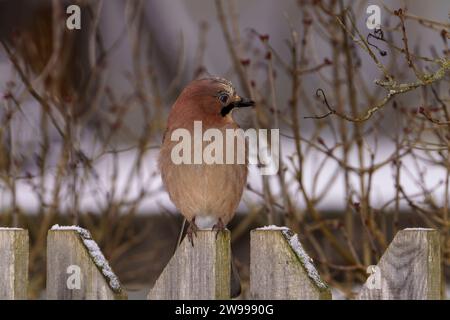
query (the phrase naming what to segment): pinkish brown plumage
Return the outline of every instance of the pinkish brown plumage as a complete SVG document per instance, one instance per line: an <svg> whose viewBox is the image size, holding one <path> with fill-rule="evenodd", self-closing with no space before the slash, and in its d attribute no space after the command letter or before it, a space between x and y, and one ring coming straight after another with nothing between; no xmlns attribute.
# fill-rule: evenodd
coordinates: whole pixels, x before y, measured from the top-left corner
<svg viewBox="0 0 450 320"><path fill-rule="evenodd" d="M198 227L203 228L223 229L233 217L240 201L247 178L247 164L174 164L171 158L172 149L179 141L171 141L171 135L173 131L179 128L187 129L192 133L195 121L201 121L203 130L215 128L223 132L227 129L234 129L239 128L231 116L231 110L236 107L253 105L253 101L245 100L238 96L230 82L220 78L210 78L192 81L182 92L174 104L170 113L159 157L159 164L163 182L169 194L170 198L181 213L189 222L188 235L192 243L192 235ZM226 151L224 146L224 156Z"/></svg>

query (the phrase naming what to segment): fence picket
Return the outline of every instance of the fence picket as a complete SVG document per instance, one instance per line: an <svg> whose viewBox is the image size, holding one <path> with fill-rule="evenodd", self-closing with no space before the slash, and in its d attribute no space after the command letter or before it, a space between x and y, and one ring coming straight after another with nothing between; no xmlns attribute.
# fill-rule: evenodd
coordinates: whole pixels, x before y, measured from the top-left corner
<svg viewBox="0 0 450 320"><path fill-rule="evenodd" d="M127 295L120 285L119 281L112 271L100 250L88 231L78 227L55 227L48 232L47 245L47 299L75 300L84 299L92 300L94 299L103 300L126 299Z"/></svg>
<svg viewBox="0 0 450 320"><path fill-rule="evenodd" d="M148 299L168 299L172 300L185 299L230 299L230 275L231 271L230 262L230 234L228 230L219 233L216 239L216 231L204 230L199 230L194 238L194 247L190 244L187 238L185 238L164 270L149 293Z"/></svg>
<svg viewBox="0 0 450 320"><path fill-rule="evenodd" d="M297 238L289 229L285 228L269 229L262 228L251 231L250 284L250 294L252 299L276 299L280 300L311 299L331 299L331 292L327 285L322 281L312 262L311 258L306 254Z"/></svg>
<svg viewBox="0 0 450 320"><path fill-rule="evenodd" d="M29 240L28 231L18 228L0 228L0 300L27 299L28 275L29 247Z"/></svg>
<svg viewBox="0 0 450 320"><path fill-rule="evenodd" d="M377 266L370 267L371 275L368 279L358 295L358 299L365 300L384 300L388 299L403 300L414 300L441 299L441 273L440 250L439 231L432 229L414 228L410 228L399 231L381 258Z"/></svg>

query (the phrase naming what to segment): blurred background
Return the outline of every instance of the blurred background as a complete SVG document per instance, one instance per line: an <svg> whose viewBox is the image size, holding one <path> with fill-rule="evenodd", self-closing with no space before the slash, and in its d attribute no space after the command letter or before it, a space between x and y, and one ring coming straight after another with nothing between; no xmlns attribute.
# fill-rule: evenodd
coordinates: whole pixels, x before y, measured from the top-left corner
<svg viewBox="0 0 450 320"><path fill-rule="evenodd" d="M194 79L211 75L225 77L233 82L238 92L257 101L256 109L234 112L235 119L244 128L279 128L281 136L280 172L272 176L259 176L257 167L251 167L248 185L237 214L230 226L234 253L243 284L242 299L248 295L249 230L264 225L286 225L297 233L325 280L338 298L352 298L366 278L366 267L376 263L398 230L407 227L431 227L441 231L442 277L448 281L450 277L450 159L449 22L450 6L448 0L421 1L267 0L127 0L53 0L0 0L0 226L16 226L30 229L30 298L40 298L45 284L45 250L47 230L54 224L78 225L89 229L132 298L144 298L174 252L182 220L163 189L155 161L170 107L184 86ZM67 29L67 7L73 4L80 6L80 29ZM380 30L372 30L366 25L370 4L380 7Z"/></svg>

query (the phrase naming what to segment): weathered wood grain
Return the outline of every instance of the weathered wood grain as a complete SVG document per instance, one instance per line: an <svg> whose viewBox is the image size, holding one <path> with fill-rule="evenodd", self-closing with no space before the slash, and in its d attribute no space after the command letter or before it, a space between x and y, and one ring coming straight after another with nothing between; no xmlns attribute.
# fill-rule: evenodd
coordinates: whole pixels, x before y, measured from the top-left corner
<svg viewBox="0 0 450 320"><path fill-rule="evenodd" d="M127 295L120 285L100 252L96 250L92 252L91 248L98 249L98 247L90 237L90 235L85 229L78 228L85 233L83 234L76 230L49 230L47 240L47 299L72 300L103 300L126 299ZM74 286L74 280L78 273L80 277L79 287Z"/></svg>
<svg viewBox="0 0 450 320"><path fill-rule="evenodd" d="M164 270L149 293L148 299L168 299L172 300L187 299L203 299L207 300L220 299L230 299L230 275L231 271L230 262L231 257L230 244L230 234L228 230L221 231L216 238L216 231L200 230L194 238L194 246L192 247L187 238L185 238Z"/></svg>
<svg viewBox="0 0 450 320"><path fill-rule="evenodd" d="M0 300L27 299L28 275L29 247L29 240L28 231L26 230L15 228L10 229L0 228Z"/></svg>
<svg viewBox="0 0 450 320"><path fill-rule="evenodd" d="M328 287L321 279L312 263L311 259L304 251L297 237L288 228L281 230L256 229L251 231L250 283L250 294L252 299L288 300L305 299L311 300L316 299L331 299L331 292Z"/></svg>
<svg viewBox="0 0 450 320"><path fill-rule="evenodd" d="M390 299L413 300L440 299L441 278L440 247L439 235L438 231L431 229L403 229L405 230L399 231L381 258L376 267L371 267L372 273L361 290L357 298L365 300L392 300Z"/></svg>

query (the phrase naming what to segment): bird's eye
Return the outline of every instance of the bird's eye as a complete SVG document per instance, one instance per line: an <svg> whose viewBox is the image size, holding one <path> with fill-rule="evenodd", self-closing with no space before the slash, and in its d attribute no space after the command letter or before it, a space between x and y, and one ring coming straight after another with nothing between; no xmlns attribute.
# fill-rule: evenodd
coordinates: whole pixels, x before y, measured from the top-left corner
<svg viewBox="0 0 450 320"><path fill-rule="evenodd" d="M229 95L225 93L221 93L218 97L219 101L224 105L226 105L229 99Z"/></svg>

